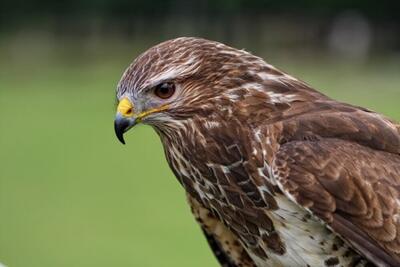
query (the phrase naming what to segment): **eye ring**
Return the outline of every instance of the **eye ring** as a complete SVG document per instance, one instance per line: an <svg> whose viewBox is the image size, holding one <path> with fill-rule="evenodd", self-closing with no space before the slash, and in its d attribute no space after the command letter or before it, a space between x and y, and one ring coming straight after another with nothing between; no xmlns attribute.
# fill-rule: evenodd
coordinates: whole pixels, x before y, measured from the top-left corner
<svg viewBox="0 0 400 267"><path fill-rule="evenodd" d="M164 82L154 87L154 94L158 97L162 99L167 99L171 97L175 92L176 89L174 84L170 82Z"/></svg>

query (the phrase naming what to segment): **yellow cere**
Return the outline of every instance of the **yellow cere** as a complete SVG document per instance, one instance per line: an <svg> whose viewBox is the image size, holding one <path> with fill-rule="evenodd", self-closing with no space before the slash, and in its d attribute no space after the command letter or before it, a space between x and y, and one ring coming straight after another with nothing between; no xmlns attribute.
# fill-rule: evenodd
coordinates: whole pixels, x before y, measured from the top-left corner
<svg viewBox="0 0 400 267"><path fill-rule="evenodd" d="M122 115L126 117L132 117L133 115L133 105L127 98L123 98L119 103L117 109L118 112Z"/></svg>
<svg viewBox="0 0 400 267"><path fill-rule="evenodd" d="M168 109L168 105L164 105L157 108L156 108L141 112L140 114L134 114L134 107L132 103L126 98L123 98L119 103L117 109L118 112L125 117L136 117L136 121L139 122L145 117L153 113L159 112Z"/></svg>

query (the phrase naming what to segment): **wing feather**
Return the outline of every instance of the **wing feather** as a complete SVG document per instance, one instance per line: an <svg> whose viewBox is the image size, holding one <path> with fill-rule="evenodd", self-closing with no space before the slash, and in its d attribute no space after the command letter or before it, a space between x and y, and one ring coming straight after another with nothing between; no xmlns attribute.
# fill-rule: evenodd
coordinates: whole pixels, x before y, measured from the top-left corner
<svg viewBox="0 0 400 267"><path fill-rule="evenodd" d="M400 266L400 175L400 155L372 149L353 142L332 138L320 138L319 140L309 141L295 141L284 144L277 153L274 162L273 170L277 181L284 193L325 222L332 229L346 240L358 251L378 266Z"/></svg>

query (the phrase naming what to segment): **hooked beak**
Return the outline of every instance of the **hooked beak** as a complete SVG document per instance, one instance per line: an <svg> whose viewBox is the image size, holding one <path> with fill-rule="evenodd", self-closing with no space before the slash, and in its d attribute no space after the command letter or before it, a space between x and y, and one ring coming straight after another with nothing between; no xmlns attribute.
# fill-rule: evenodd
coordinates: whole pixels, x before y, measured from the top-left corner
<svg viewBox="0 0 400 267"><path fill-rule="evenodd" d="M170 107L166 104L159 107L147 110L139 113L135 113L133 105L128 98L123 98L118 104L116 117L114 123L114 127L116 135L119 141L123 144L125 144L124 137L123 139L123 134L135 125L140 122L146 117L151 114L163 111L168 109Z"/></svg>
<svg viewBox="0 0 400 267"><path fill-rule="evenodd" d="M123 134L131 128L136 124L136 118L134 115L133 109L133 105L127 98L123 98L118 104L116 117L114 123L114 127L115 133L119 141L123 144L125 144Z"/></svg>

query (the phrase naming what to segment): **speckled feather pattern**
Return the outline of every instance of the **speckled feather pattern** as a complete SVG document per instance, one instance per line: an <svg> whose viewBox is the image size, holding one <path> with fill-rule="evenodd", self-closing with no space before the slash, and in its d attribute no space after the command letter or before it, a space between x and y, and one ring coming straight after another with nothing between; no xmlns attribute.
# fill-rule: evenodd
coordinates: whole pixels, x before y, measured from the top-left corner
<svg viewBox="0 0 400 267"><path fill-rule="evenodd" d="M168 103L169 109L149 117L142 122L152 125L161 138L168 163L181 185L185 188L194 214L222 266L400 266L400 128L398 124L372 111L335 101L313 89L305 83L283 72L245 51L232 48L220 43L197 38L179 38L159 44L139 56L125 72L118 86L117 98L127 97L140 106L149 90L160 82L174 82L178 92Z"/></svg>

